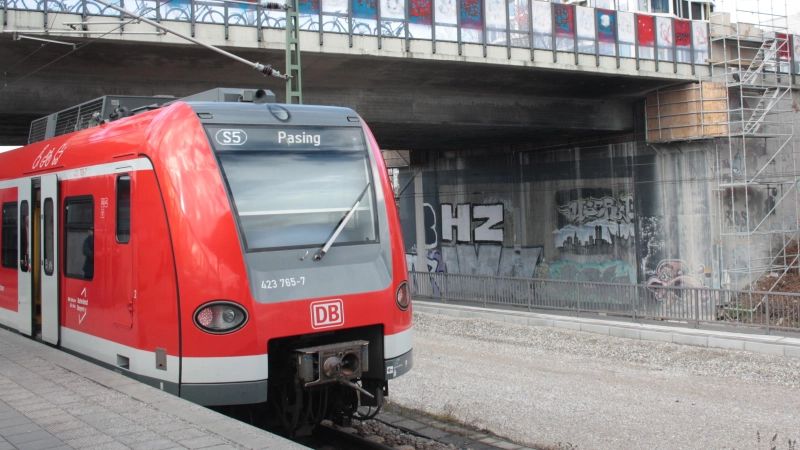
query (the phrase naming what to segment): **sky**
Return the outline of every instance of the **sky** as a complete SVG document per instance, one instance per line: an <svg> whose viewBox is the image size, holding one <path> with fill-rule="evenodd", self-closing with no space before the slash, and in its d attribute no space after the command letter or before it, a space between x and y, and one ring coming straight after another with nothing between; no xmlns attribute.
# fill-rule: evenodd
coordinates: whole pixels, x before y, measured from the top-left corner
<svg viewBox="0 0 800 450"><path fill-rule="evenodd" d="M717 10L721 9L731 13L731 22L737 22L736 11L758 11L764 14L786 14L789 18L789 24L790 32L800 34L800 16L800 0L716 0ZM759 21L754 14L748 14L742 13L742 21L748 23L756 23ZM762 16L763 20L770 16ZM779 24L780 28L785 24ZM793 21L791 16L795 16Z"/></svg>

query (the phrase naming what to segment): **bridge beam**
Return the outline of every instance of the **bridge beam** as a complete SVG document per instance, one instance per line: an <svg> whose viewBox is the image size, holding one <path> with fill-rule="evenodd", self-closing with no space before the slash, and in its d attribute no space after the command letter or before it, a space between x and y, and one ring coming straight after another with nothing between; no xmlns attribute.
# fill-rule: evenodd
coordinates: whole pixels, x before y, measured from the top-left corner
<svg viewBox="0 0 800 450"><path fill-rule="evenodd" d="M385 38L379 51L375 37L354 37L354 48L347 46L348 35L325 34L325 44L320 48L317 34L302 32L304 103L348 106L354 108L371 125L382 147L413 150L475 148L563 138L567 136L614 134L633 132L634 104L655 88L691 81L694 77L681 74L619 69L595 65L594 55L588 65L531 61L505 57L482 57L472 56L466 43L463 57L448 54L448 43L437 43L437 54L425 53L420 47L431 43L412 40L411 53L395 49L403 40ZM253 87L272 89L283 102L285 89L283 81L262 77L259 73L198 46L188 45L170 36L110 34L64 57L72 48L52 43L44 47L32 40L13 41L10 34L0 34L0 58L7 73L0 94L0 121L8 125L0 129L0 144L24 143L28 130L19 123L107 94L138 95L170 94L179 97L216 87ZM224 26L209 24L195 24L196 36L242 57L284 70L284 31L267 29L260 44L255 38L256 28L229 27L229 39L225 40ZM42 13L11 10L8 29L41 28ZM90 42L85 38L51 35L51 39L76 42ZM124 27L127 31L153 31L151 26L131 24ZM59 14L54 27L71 20L69 14ZM183 31L189 24L169 21L169 25Z"/></svg>

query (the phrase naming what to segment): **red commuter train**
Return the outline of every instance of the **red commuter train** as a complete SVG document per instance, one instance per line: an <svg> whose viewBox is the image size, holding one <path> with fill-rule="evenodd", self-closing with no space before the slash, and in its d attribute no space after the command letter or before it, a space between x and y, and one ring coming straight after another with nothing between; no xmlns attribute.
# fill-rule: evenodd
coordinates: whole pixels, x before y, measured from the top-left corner
<svg viewBox="0 0 800 450"><path fill-rule="evenodd" d="M202 405L270 404L289 430L326 418L347 418L360 406L380 406L388 392L388 380L407 372L412 367L412 325L410 291L398 216L386 167L372 133L355 112L347 108L275 104L264 91L220 89L179 100L161 98L139 99L140 108L125 107L125 97L110 101L105 97L33 123L31 142L38 130L52 137L0 155L0 202L2 209L0 288L0 324Z"/></svg>

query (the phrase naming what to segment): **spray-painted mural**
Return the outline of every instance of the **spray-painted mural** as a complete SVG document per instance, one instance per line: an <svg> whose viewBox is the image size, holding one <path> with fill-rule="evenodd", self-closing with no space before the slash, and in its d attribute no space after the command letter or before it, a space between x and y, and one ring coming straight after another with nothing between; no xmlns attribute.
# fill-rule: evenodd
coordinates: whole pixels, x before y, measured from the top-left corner
<svg viewBox="0 0 800 450"><path fill-rule="evenodd" d="M619 260L614 261L590 262L558 261L547 265L548 278L565 280L618 283L636 283L636 269L629 263Z"/></svg>
<svg viewBox="0 0 800 450"><path fill-rule="evenodd" d="M453 205L445 202L441 206L442 242L450 242L454 241L453 229L456 229L455 240L460 243L502 243L504 236L503 229L504 217L503 213L504 209L503 204L490 204L472 205L468 203L457 205L455 215L453 211Z"/></svg>
<svg viewBox="0 0 800 450"><path fill-rule="evenodd" d="M555 247L562 247L566 244L579 245L592 245L604 241L609 244L614 244L616 239L630 239L635 235L633 222L634 216L633 195L625 194L615 198L611 196L579 198L566 204L557 206L558 212L569 221L553 233L555 237Z"/></svg>
<svg viewBox="0 0 800 450"><path fill-rule="evenodd" d="M504 247L505 233L505 220L509 202L501 199L493 198L486 204L463 203L455 205L443 202L440 206L441 215L437 214L431 204L425 203L426 254L427 266L422 270L430 272L470 274L510 277L532 278L542 254L542 247ZM409 270L416 270L417 248L414 244L407 254L407 263Z"/></svg>
<svg viewBox="0 0 800 450"><path fill-rule="evenodd" d="M619 283L641 283L663 291L670 286L720 286L713 255L709 203L708 166L703 152L698 149L645 149L630 143L580 149L572 148L541 152L470 156L451 155L423 161L422 180L399 181L400 186L412 186L400 199L409 270L423 264L422 270L432 272ZM417 258L417 233L424 231L425 259ZM758 208L770 211L769 198L759 198ZM424 214L424 224L416 223L416 211ZM410 192L422 188L424 192Z"/></svg>

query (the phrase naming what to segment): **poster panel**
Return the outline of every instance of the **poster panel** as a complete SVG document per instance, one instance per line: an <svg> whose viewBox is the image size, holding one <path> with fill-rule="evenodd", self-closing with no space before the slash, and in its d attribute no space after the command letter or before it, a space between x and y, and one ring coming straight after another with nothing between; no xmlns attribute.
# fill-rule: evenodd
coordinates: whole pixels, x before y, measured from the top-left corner
<svg viewBox="0 0 800 450"><path fill-rule="evenodd" d="M456 17L457 5L456 0L435 0L436 16L436 23L438 24L457 25L457 15Z"/></svg>
<svg viewBox="0 0 800 450"><path fill-rule="evenodd" d="M635 16L633 13L625 12L618 12L617 16L619 39L620 43L635 44Z"/></svg>
<svg viewBox="0 0 800 450"><path fill-rule="evenodd" d="M532 27L534 33L549 35L552 35L552 8L550 3L539 1L532 1Z"/></svg>
<svg viewBox="0 0 800 450"><path fill-rule="evenodd" d="M673 61L673 54L672 47L674 43L672 19L659 16L656 19L657 32L656 33L656 40L658 48L658 59L661 61Z"/></svg>
<svg viewBox="0 0 800 450"><path fill-rule="evenodd" d="M616 56L616 16L615 11L602 9L597 9L596 12L599 44L598 46L600 55L609 56Z"/></svg>
<svg viewBox="0 0 800 450"><path fill-rule="evenodd" d="M616 43L616 16L614 11L602 9L596 9L597 16L598 36L600 42L607 43Z"/></svg>
<svg viewBox="0 0 800 450"><path fill-rule="evenodd" d="M453 42L457 41L457 15L457 0L433 0L435 9L435 34L437 40Z"/></svg>
<svg viewBox="0 0 800 450"><path fill-rule="evenodd" d="M552 4L540 1L532 1L531 5L532 15L531 21L532 25L534 44L534 48L541 49L552 50L553 17L552 14Z"/></svg>
<svg viewBox="0 0 800 450"><path fill-rule="evenodd" d="M706 22L696 21L692 21L692 36L694 48L694 62L697 64L705 64L707 59L709 58L709 48L708 25Z"/></svg>
<svg viewBox="0 0 800 450"><path fill-rule="evenodd" d="M505 0L486 0L485 3L486 9L485 13L486 17L486 28L506 30L506 15Z"/></svg>
<svg viewBox="0 0 800 450"><path fill-rule="evenodd" d="M640 59L654 59L655 33L655 21L653 16L637 14L637 25L638 51Z"/></svg>
<svg viewBox="0 0 800 450"><path fill-rule="evenodd" d="M322 0L322 6L323 14L348 14L348 0Z"/></svg>
<svg viewBox="0 0 800 450"><path fill-rule="evenodd" d="M673 43L672 26L672 20L668 18L662 17L656 17L657 33L657 43L658 47L671 47Z"/></svg>
<svg viewBox="0 0 800 450"><path fill-rule="evenodd" d="M380 5L381 19L394 19L405 20L405 4L404 0L380 0ZM331 1L333 0L326 0Z"/></svg>
<svg viewBox="0 0 800 450"><path fill-rule="evenodd" d="M377 18L377 11L376 0L353 0L352 9L353 7L353 17L359 19L373 19L373 20Z"/></svg>
<svg viewBox="0 0 800 450"><path fill-rule="evenodd" d="M655 30L654 17L640 14L637 14L638 28L638 45L647 47L647 46L651 47L655 45Z"/></svg>
<svg viewBox="0 0 800 450"><path fill-rule="evenodd" d="M574 25L575 15L575 8L573 5L555 4L553 8L555 17L555 32L557 37L564 38L574 38L575 34Z"/></svg>
<svg viewBox="0 0 800 450"><path fill-rule="evenodd" d="M581 7L576 7L577 23L577 30L579 39L595 40L595 20L593 12L593 8Z"/></svg>
<svg viewBox="0 0 800 450"><path fill-rule="evenodd" d="M796 35L793 35L793 55L795 63L794 72L796 74L800 73L800 36Z"/></svg>
<svg viewBox="0 0 800 450"><path fill-rule="evenodd" d="M530 23L528 15L528 0L509 0L509 29L514 30L528 32L530 31L529 26Z"/></svg>
<svg viewBox="0 0 800 450"><path fill-rule="evenodd" d="M683 63L690 63L692 59L691 50L691 41L692 37L691 26L691 21L687 20L675 20L673 24L675 31L675 42L677 58L677 61Z"/></svg>
<svg viewBox="0 0 800 450"><path fill-rule="evenodd" d="M482 29L482 14L481 12L482 0L461 0L461 25L463 29L478 30Z"/></svg>
<svg viewBox="0 0 800 450"><path fill-rule="evenodd" d="M691 28L691 21L687 20L674 20L675 34L675 42L677 47L682 48L691 48L691 39L692 35Z"/></svg>
<svg viewBox="0 0 800 450"><path fill-rule="evenodd" d="M299 0L298 5L298 10L299 14L319 14L319 0Z"/></svg>

